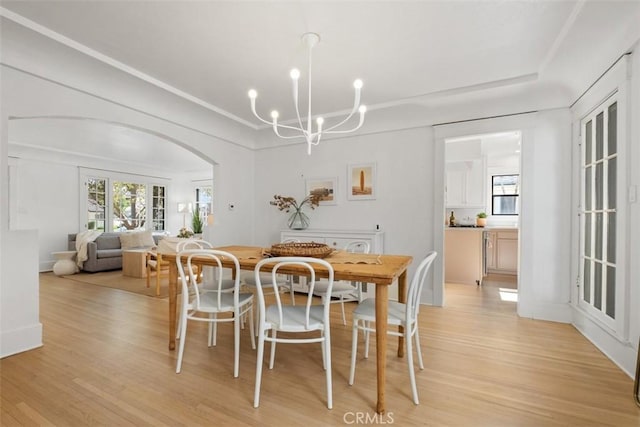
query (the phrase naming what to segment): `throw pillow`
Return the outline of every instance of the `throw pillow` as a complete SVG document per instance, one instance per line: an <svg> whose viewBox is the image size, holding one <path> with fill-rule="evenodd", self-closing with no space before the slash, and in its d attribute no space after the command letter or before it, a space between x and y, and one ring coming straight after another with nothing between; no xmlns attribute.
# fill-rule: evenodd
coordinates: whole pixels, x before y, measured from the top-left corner
<svg viewBox="0 0 640 427"><path fill-rule="evenodd" d="M143 231L141 232L129 232L121 233L120 236L121 248L124 250L133 248L146 247L151 247L155 246L151 231Z"/></svg>

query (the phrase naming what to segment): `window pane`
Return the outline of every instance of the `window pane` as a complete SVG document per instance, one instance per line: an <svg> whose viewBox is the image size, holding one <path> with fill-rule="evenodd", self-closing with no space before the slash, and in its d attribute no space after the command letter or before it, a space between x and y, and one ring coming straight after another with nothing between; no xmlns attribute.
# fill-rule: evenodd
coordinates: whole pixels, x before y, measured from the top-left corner
<svg viewBox="0 0 640 427"><path fill-rule="evenodd" d="M597 161L603 159L603 129L604 129L603 125L604 113L602 112L596 116L596 155L595 160Z"/></svg>
<svg viewBox="0 0 640 427"><path fill-rule="evenodd" d="M602 237L603 231L603 213L596 213L595 236L595 251L594 258L599 261L603 260L603 241Z"/></svg>
<svg viewBox="0 0 640 427"><path fill-rule="evenodd" d="M606 314L610 317L615 319L615 282L616 272L615 267L607 266L606 299Z"/></svg>
<svg viewBox="0 0 640 427"><path fill-rule="evenodd" d="M493 184L492 193L494 195L515 195L519 194L519 175L498 175L492 177L492 186Z"/></svg>
<svg viewBox="0 0 640 427"><path fill-rule="evenodd" d="M137 183L113 182L113 230L118 231L131 230L144 227L146 216L146 185Z"/></svg>
<svg viewBox="0 0 640 427"><path fill-rule="evenodd" d="M585 127L585 165L591 164L592 160L592 121L588 121Z"/></svg>
<svg viewBox="0 0 640 427"><path fill-rule="evenodd" d="M608 124L607 122L608 130L608 155L611 155L617 153L617 103L614 103L609 107L608 112Z"/></svg>
<svg viewBox="0 0 640 427"><path fill-rule="evenodd" d="M607 175L608 179L607 192L607 209L615 209L616 205L616 186L617 164L617 159L612 157L607 163L607 168L608 170Z"/></svg>
<svg viewBox="0 0 640 427"><path fill-rule="evenodd" d="M616 263L616 212L609 212L607 215L608 220L607 233L607 261L611 263Z"/></svg>
<svg viewBox="0 0 640 427"><path fill-rule="evenodd" d="M518 196L494 196L493 200L492 215L516 215L518 212Z"/></svg>
<svg viewBox="0 0 640 427"><path fill-rule="evenodd" d="M104 191L106 184L106 179L96 178L87 178L87 210L86 225L88 230L104 230L105 200L105 195Z"/></svg>
<svg viewBox="0 0 640 427"><path fill-rule="evenodd" d="M602 210L603 208L603 162L600 163L596 164L596 171L595 169L596 174L595 179L595 197L596 205L595 210Z"/></svg>
<svg viewBox="0 0 640 427"><path fill-rule="evenodd" d="M588 257L592 257L591 242L592 244L591 238L592 220L593 214L585 214L585 238L584 255Z"/></svg>
<svg viewBox="0 0 640 427"><path fill-rule="evenodd" d="M589 211L593 209L592 206L592 175L593 167L586 167L585 174L585 210Z"/></svg>
<svg viewBox="0 0 640 427"><path fill-rule="evenodd" d="M158 186L154 185L152 188L153 195L152 206L152 230L165 230L165 204L166 200L165 198L166 190L164 186Z"/></svg>
<svg viewBox="0 0 640 427"><path fill-rule="evenodd" d="M602 307L602 264L596 261L594 264L595 269L594 270L594 297L593 306L600 310Z"/></svg>
<svg viewBox="0 0 640 427"><path fill-rule="evenodd" d="M592 262L586 258L584 261L584 275L583 279L584 287L584 291L583 300L590 304L591 300L591 268Z"/></svg>

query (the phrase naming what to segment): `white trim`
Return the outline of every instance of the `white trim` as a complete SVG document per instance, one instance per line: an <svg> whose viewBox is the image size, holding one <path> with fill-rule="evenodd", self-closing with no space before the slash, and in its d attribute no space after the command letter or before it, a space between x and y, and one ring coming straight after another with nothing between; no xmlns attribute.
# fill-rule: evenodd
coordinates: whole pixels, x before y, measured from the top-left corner
<svg viewBox="0 0 640 427"><path fill-rule="evenodd" d="M42 323L37 323L32 325L9 331L2 331L0 335L0 358L2 358L15 354L34 349L43 346L42 337Z"/></svg>
<svg viewBox="0 0 640 427"><path fill-rule="evenodd" d="M246 126L257 131L257 126L214 105L165 83L151 76L80 43L11 11L4 8L0 7L0 15L16 23L88 56L142 80L166 91L196 104Z"/></svg>
<svg viewBox="0 0 640 427"><path fill-rule="evenodd" d="M515 131L521 131L522 145L523 150L526 143L530 143L526 129L534 128L536 113L527 113L519 115L450 124L434 125L434 141L435 145L434 156L434 218L444 218L445 210L444 190L445 186L445 140L456 138L461 138L471 135L481 135ZM445 304L444 286L444 257L438 257L433 266L433 301L427 301L423 298L423 303L430 303L436 306L441 306ZM519 300L518 305L525 307L531 302L526 299L531 297L531 292L522 288L520 283L522 259L522 237L518 243L519 262L518 273ZM433 228L434 248L439 253L444 254L444 223L436 221ZM526 214L521 211L520 220L521 225ZM526 198L526 193L521 199L521 210ZM524 179L521 169L521 186ZM519 309L518 314L524 316ZM524 260L530 263L534 260ZM530 314L529 310L524 314Z"/></svg>

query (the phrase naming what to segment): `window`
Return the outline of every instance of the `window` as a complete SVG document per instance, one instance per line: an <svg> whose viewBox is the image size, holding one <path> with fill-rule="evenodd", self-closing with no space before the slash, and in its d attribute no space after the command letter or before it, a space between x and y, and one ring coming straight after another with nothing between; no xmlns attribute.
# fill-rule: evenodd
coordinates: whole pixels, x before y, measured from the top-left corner
<svg viewBox="0 0 640 427"><path fill-rule="evenodd" d="M200 212L201 216L205 217L212 212L212 196L213 190L212 186L203 186L199 187L196 187L196 211Z"/></svg>
<svg viewBox="0 0 640 427"><path fill-rule="evenodd" d="M166 189L164 186L152 185L152 230L165 230L165 223Z"/></svg>
<svg viewBox="0 0 640 427"><path fill-rule="evenodd" d="M87 192L86 227L90 230L99 230L106 231L106 226L105 222L106 214L106 179L97 177L89 177L87 181Z"/></svg>
<svg viewBox="0 0 640 427"><path fill-rule="evenodd" d="M515 174L511 175L492 175L492 215L518 215L519 209L519 175Z"/></svg>
<svg viewBox="0 0 640 427"><path fill-rule="evenodd" d="M114 181L112 191L112 229L115 231L123 231L136 229L144 227L146 219L146 184L127 182Z"/></svg>
<svg viewBox="0 0 640 427"><path fill-rule="evenodd" d="M156 182L150 182L146 179L158 181L158 178L120 174L120 173L80 168L80 181L82 185L82 192L80 210L81 229L98 230L107 232L139 229L160 230L166 230L166 215L167 187Z"/></svg>
<svg viewBox="0 0 640 427"><path fill-rule="evenodd" d="M618 159L617 140L617 102L610 100L599 107L582 121L581 167L582 171L581 182L581 280L580 306L588 306L589 311L609 323L616 318L616 274L617 190Z"/></svg>

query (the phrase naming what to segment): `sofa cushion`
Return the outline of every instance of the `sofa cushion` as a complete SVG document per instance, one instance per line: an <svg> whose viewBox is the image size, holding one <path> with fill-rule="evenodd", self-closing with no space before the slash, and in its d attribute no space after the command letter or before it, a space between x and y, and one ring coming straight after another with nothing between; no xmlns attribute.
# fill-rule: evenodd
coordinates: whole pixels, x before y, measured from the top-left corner
<svg viewBox="0 0 640 427"><path fill-rule="evenodd" d="M96 257L99 259L109 258L120 257L122 256L122 250L118 248L119 249L106 249L98 250L96 253Z"/></svg>
<svg viewBox="0 0 640 427"><path fill-rule="evenodd" d="M120 240L118 234L112 233L104 233L95 239L98 250L111 249L120 249L121 245Z"/></svg>
<svg viewBox="0 0 640 427"><path fill-rule="evenodd" d="M150 247L155 246L155 242L152 236L152 231L142 231L140 232L126 232L120 234L120 245L122 249L127 249L141 247Z"/></svg>

